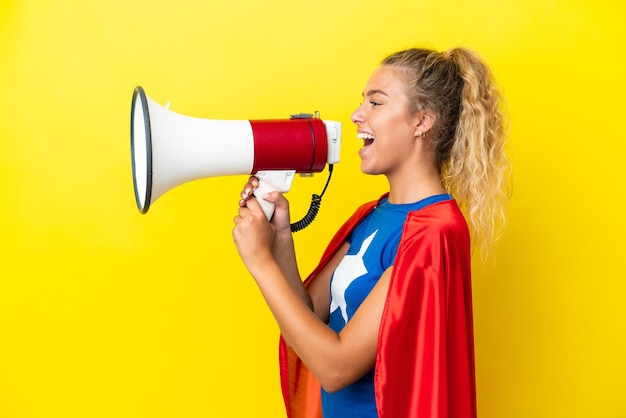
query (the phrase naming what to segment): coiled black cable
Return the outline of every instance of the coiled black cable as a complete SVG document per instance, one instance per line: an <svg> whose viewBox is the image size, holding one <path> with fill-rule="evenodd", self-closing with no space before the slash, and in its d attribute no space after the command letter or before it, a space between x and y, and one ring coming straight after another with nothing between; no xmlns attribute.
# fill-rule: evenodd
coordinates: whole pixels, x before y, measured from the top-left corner
<svg viewBox="0 0 626 418"><path fill-rule="evenodd" d="M324 189L320 195L314 194L312 196L312 200L308 211L306 215L299 221L291 224L291 232L297 232L302 230L311 224L316 217L319 211L321 204L322 197L326 191L332 176L333 169L333 165L329 163L329 174Z"/></svg>

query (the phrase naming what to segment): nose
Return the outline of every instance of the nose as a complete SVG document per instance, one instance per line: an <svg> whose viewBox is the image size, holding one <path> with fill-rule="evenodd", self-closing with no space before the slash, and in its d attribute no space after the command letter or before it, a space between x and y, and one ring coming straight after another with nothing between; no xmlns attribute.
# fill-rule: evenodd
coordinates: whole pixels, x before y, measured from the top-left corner
<svg viewBox="0 0 626 418"><path fill-rule="evenodd" d="M363 120L362 108L362 104L361 103L353 113L351 117L351 121L355 124L360 124Z"/></svg>

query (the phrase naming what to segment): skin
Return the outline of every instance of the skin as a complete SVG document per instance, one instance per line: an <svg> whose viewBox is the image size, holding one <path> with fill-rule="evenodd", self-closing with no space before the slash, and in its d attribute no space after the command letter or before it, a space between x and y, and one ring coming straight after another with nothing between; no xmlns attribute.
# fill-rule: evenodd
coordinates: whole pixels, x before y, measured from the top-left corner
<svg viewBox="0 0 626 418"><path fill-rule="evenodd" d="M240 256L257 284L285 339L316 377L325 390L333 392L348 386L375 366L378 332L393 266L385 271L371 292L342 331L338 334L327 326L330 302L329 284L332 273L348 250L348 243L344 244L309 287L304 287L297 266L292 235L290 230L289 207L287 200L278 191L261 197L274 203L276 207L272 220L268 222L257 200L251 195L259 180L252 176L243 189L238 215L234 219L233 237ZM420 135L430 129L435 120L434 115L426 111L411 116L408 110L408 100L402 76L393 67L382 66L375 70L366 85L363 94L364 101L351 116L360 134L366 133L374 135L374 140L364 140L364 145L359 151L362 171L367 174L383 174L389 181L389 202L394 203L411 203L435 194L444 193L432 156L427 155L426 148Z"/></svg>

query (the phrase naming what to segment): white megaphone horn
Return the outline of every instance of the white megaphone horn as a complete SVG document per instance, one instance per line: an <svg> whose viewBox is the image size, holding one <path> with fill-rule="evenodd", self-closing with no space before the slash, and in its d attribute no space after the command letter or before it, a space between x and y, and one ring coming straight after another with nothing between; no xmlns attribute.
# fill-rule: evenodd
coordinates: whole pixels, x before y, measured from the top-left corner
<svg viewBox="0 0 626 418"><path fill-rule="evenodd" d="M341 123L333 121L323 121L314 115L295 115L289 119L267 120L217 120L196 118L175 113L157 103L146 95L142 87L138 86L133 91L131 114L131 152L134 189L137 206L142 215L146 213L155 200L174 187L196 179L227 175L254 174L261 181L254 193L258 196L274 191L286 192L290 190L295 173L308 173L321 172L327 163L331 166L339 161L341 137ZM269 220L273 215L274 205L260 198L259 200Z"/></svg>

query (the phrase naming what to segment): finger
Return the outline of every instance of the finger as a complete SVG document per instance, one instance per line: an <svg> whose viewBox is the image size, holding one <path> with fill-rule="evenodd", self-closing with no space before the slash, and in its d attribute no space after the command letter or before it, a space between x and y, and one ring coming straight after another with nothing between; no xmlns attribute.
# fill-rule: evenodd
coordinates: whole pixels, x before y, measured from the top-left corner
<svg viewBox="0 0 626 418"><path fill-rule="evenodd" d="M253 192L258 186L259 184L259 180L254 176L250 176L249 179L240 195L242 201L245 201L249 199ZM240 201L241 206L243 202Z"/></svg>
<svg viewBox="0 0 626 418"><path fill-rule="evenodd" d="M257 196L257 198L260 198L268 202L274 203L274 204L279 200L281 192L274 191L272 192L266 193L261 196Z"/></svg>
<svg viewBox="0 0 626 418"><path fill-rule="evenodd" d="M288 208L289 204L288 200L285 197L283 193L276 191L274 191L264 196L264 200L266 200L270 202L275 204L277 208Z"/></svg>
<svg viewBox="0 0 626 418"><path fill-rule="evenodd" d="M248 194L244 191L242 191L240 195L240 199L238 202L239 206L241 207L245 207L247 203L247 202L252 196L252 194Z"/></svg>
<svg viewBox="0 0 626 418"><path fill-rule="evenodd" d="M255 176L250 176L248 180L248 182L253 188L257 188L259 184L259 179Z"/></svg>
<svg viewBox="0 0 626 418"><path fill-rule="evenodd" d="M247 209L249 213L250 211L255 212L259 210L262 210L260 205L256 198L248 198L245 202L245 209ZM243 208L239 210L241 211Z"/></svg>
<svg viewBox="0 0 626 418"><path fill-rule="evenodd" d="M247 206L243 206L238 209L238 215L240 218L244 218L249 215L251 211L250 210Z"/></svg>
<svg viewBox="0 0 626 418"><path fill-rule="evenodd" d="M246 216L242 216L242 213L240 209L238 212L238 215L233 218L233 221L236 226L243 222L245 217Z"/></svg>
<svg viewBox="0 0 626 418"><path fill-rule="evenodd" d="M252 194L252 188L248 186L250 185L248 184L247 183L243 190L240 194L241 199L240 204L243 202L245 205L245 201L247 201L250 197Z"/></svg>

